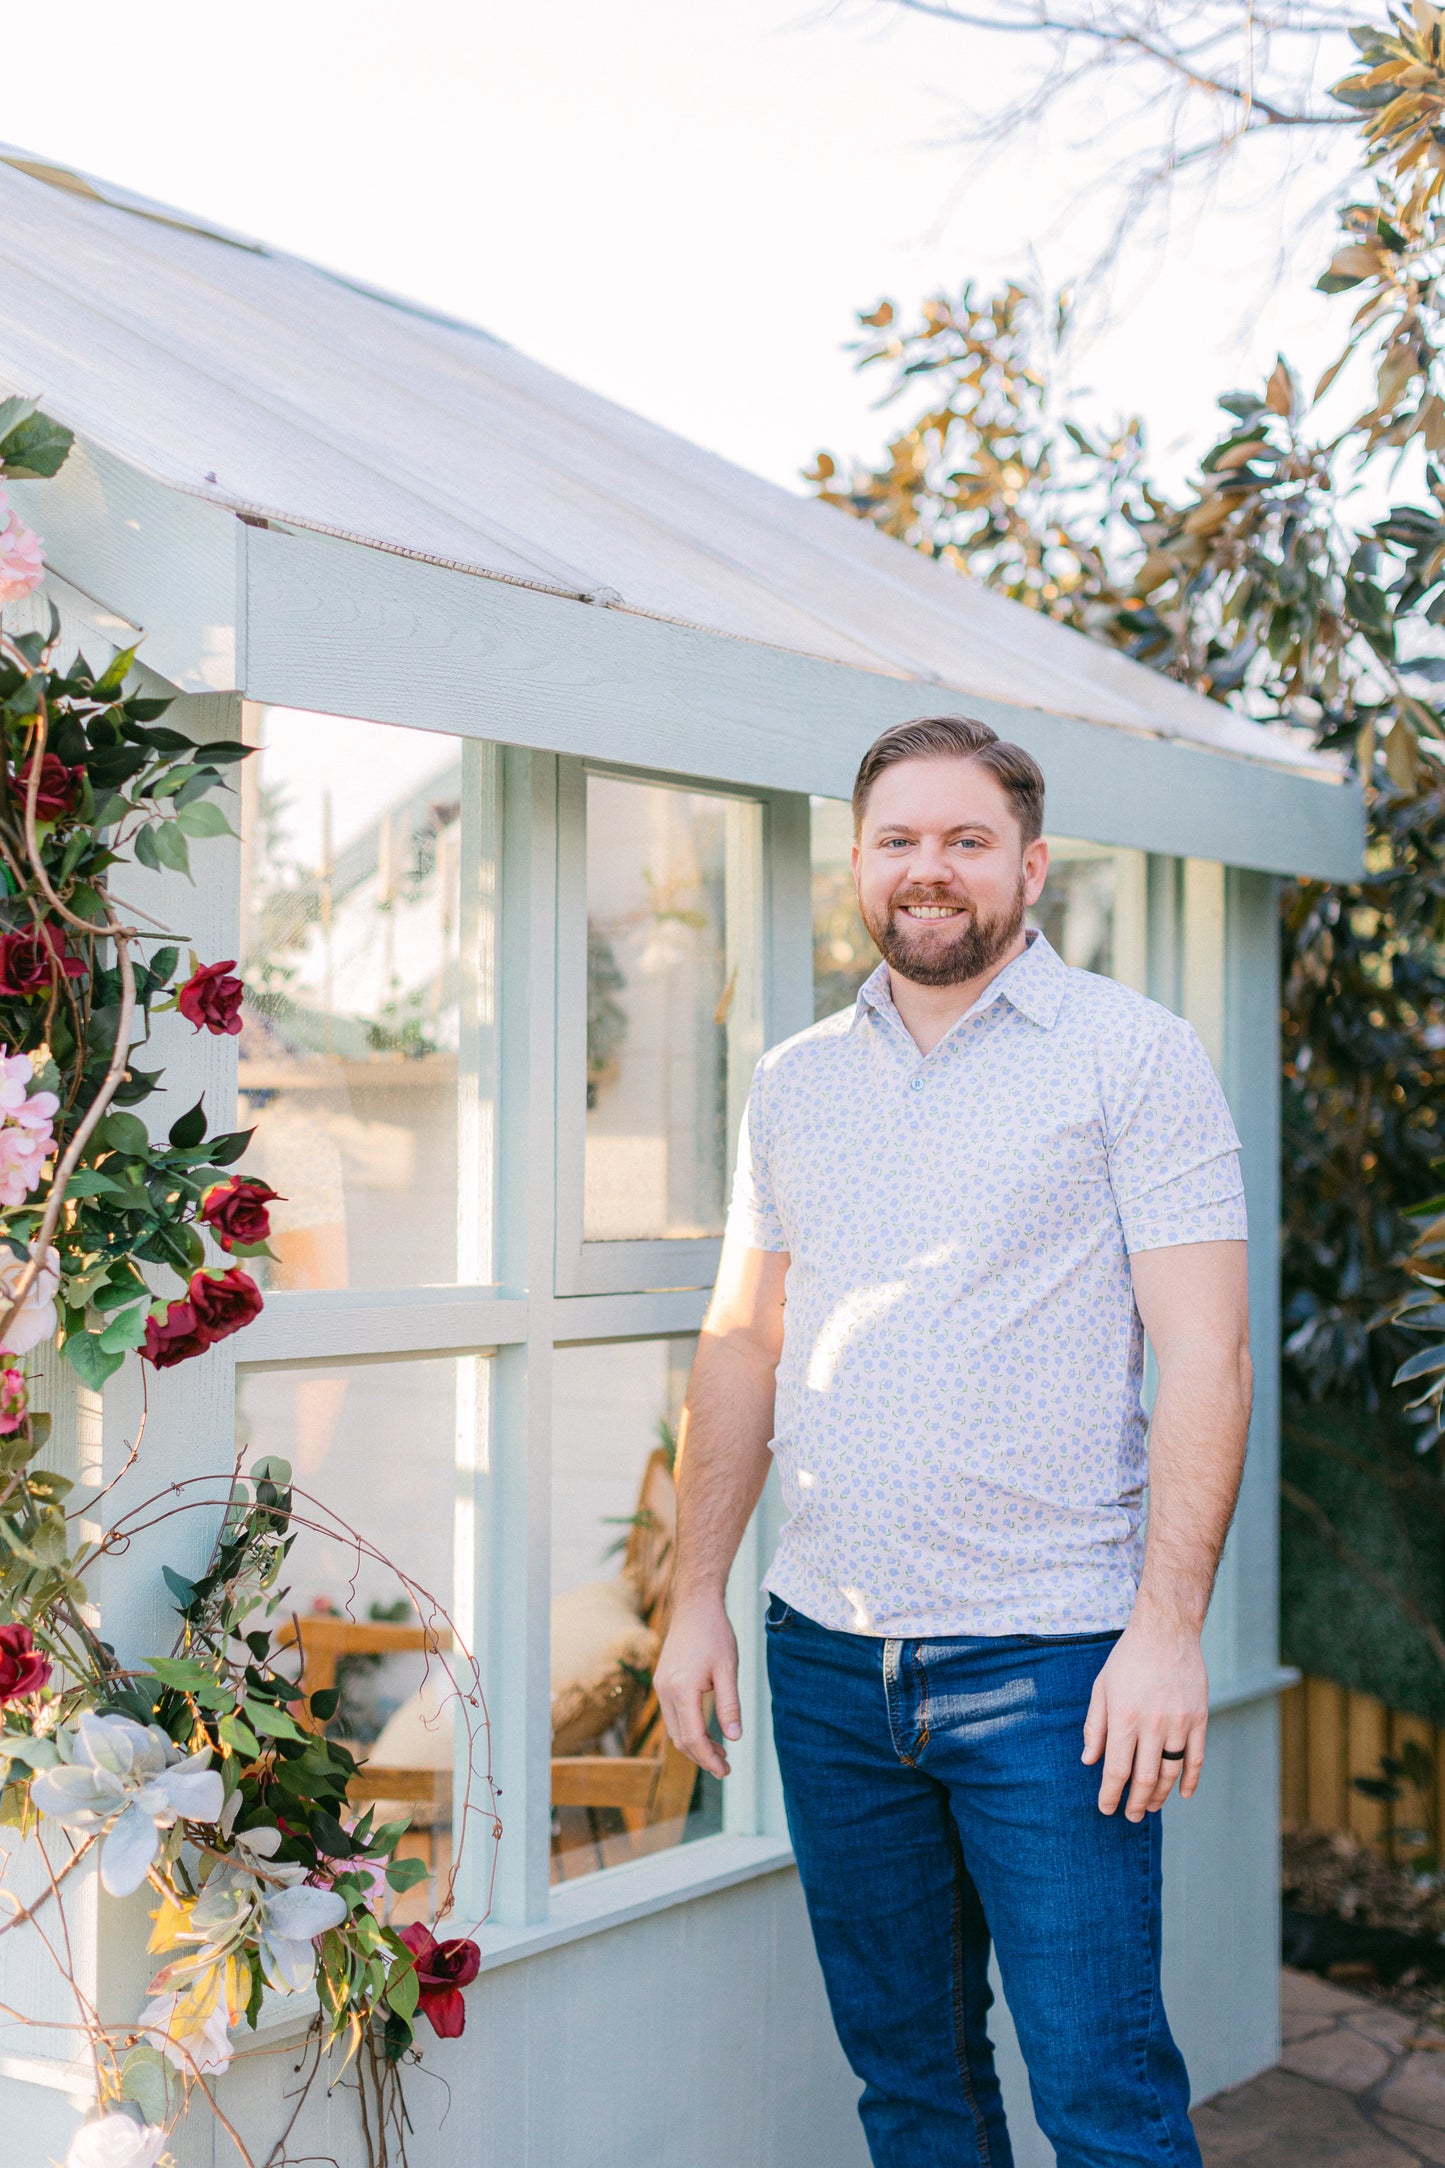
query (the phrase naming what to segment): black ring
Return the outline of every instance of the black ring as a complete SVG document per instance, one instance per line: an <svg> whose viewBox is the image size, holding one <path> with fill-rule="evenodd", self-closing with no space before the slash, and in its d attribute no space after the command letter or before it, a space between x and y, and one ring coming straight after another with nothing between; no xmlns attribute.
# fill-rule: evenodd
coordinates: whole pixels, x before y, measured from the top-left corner
<svg viewBox="0 0 1445 2168"><path fill-rule="evenodd" d="M1181 1761L1186 1757L1186 1750L1169 1750L1161 1749L1160 1760Z"/></svg>

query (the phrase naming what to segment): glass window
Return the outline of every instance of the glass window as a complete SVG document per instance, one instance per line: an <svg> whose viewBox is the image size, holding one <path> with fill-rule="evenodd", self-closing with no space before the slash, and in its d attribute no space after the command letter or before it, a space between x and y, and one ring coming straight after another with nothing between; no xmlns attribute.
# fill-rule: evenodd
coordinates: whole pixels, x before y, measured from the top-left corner
<svg viewBox="0 0 1445 2168"><path fill-rule="evenodd" d="M424 1918L451 1866L452 1789L461 1669L449 1673L459 1455L468 1465L480 1362L450 1358L238 1371L237 1443L244 1466L264 1452L291 1462L300 1528L284 1569L285 1604L304 1653L297 1667L308 1692L335 1684L342 1698L327 1733L344 1741L364 1764L351 1796L356 1811L378 1802L384 1818L412 1816L401 1855L423 1858L430 1875L395 1908L398 1920ZM475 1804L482 1805L480 1772L472 1784Z"/></svg>
<svg viewBox="0 0 1445 2168"><path fill-rule="evenodd" d="M1111 976L1114 966L1114 928L1119 854L1102 847L1065 838L1049 837L1050 870L1042 895L1029 914L1029 924L1037 926L1068 965Z"/></svg>
<svg viewBox="0 0 1445 2168"><path fill-rule="evenodd" d="M651 1674L668 1618L675 1511L673 1468L676 1431L696 1341L690 1337L558 1348L553 1371L554 1453L552 1561L553 1878L564 1879L710 1834L722 1827L722 1787L670 1747L651 1690Z"/></svg>
<svg viewBox="0 0 1445 2168"><path fill-rule="evenodd" d="M241 1120L258 1131L245 1165L282 1194L272 1213L277 1262L264 1267L268 1284L279 1288L408 1286L455 1282L469 1199L459 1228L458 1073L468 1069L472 973L465 955L463 863L475 878L480 849L473 831L480 750L431 733L265 707L249 711L259 751L243 768L243 967L248 996L240 1052Z"/></svg>
<svg viewBox="0 0 1445 2168"><path fill-rule="evenodd" d="M814 1014L816 1020L850 1006L880 958L858 912L851 862L853 831L851 807L847 802L815 797L811 802L811 870L814 958Z"/></svg>
<svg viewBox="0 0 1445 2168"><path fill-rule="evenodd" d="M1064 837L1049 836L1050 870L1044 891L1028 917L1068 964L1140 984L1143 933L1143 855ZM851 809L845 802L815 798L812 802L812 869L815 1017L821 1018L849 1005L880 959L858 913L850 862L852 835Z"/></svg>
<svg viewBox="0 0 1445 2168"><path fill-rule="evenodd" d="M757 804L593 774L588 778L586 815L587 973L584 1241L711 1236L722 1232L730 1137L737 1126L752 1063L760 1052L755 869L761 831Z"/></svg>

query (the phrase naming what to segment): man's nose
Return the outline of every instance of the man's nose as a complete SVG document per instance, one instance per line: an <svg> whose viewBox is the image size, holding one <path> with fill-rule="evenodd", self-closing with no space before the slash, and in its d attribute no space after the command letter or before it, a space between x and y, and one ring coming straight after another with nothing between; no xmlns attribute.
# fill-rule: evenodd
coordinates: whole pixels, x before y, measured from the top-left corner
<svg viewBox="0 0 1445 2168"><path fill-rule="evenodd" d="M910 854L907 869L907 878L912 884L920 886L946 886L950 882L953 869L946 850L942 844L921 838Z"/></svg>

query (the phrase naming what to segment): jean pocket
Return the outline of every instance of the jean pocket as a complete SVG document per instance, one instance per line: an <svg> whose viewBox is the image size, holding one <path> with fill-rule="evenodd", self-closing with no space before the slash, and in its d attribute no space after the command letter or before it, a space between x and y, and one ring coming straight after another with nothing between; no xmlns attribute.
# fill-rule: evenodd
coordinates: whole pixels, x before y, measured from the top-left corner
<svg viewBox="0 0 1445 2168"><path fill-rule="evenodd" d="M770 1593L764 1622L766 1630L773 1633L782 1632L792 1624L796 1613L777 1595Z"/></svg>

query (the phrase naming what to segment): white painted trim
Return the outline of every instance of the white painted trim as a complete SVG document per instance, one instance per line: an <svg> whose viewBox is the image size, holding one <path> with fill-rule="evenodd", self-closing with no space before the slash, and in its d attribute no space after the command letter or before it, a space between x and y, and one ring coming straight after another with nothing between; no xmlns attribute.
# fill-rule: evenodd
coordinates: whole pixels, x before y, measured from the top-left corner
<svg viewBox="0 0 1445 2168"><path fill-rule="evenodd" d="M619 1340L656 1339L700 1331L710 1297L710 1286L705 1288L560 1298L552 1310L557 1346Z"/></svg>
<svg viewBox="0 0 1445 2168"><path fill-rule="evenodd" d="M930 685L564 599L320 537L244 527L247 571L247 695L287 705L415 725L420 717L448 730L730 785L847 798L861 751L886 725L948 704L948 694ZM1036 755L1048 776L1052 823L1060 832L1097 841L1331 879L1360 877L1364 809L1356 782L970 694L966 707ZM88 586L89 559L80 547L58 560ZM127 597L114 582L96 590L122 609Z"/></svg>
<svg viewBox="0 0 1445 2168"><path fill-rule="evenodd" d="M528 1328L527 1299L488 1289L280 1291L267 1295L265 1307L238 1346L238 1368L387 1358L407 1354L479 1352L525 1341Z"/></svg>
<svg viewBox="0 0 1445 2168"><path fill-rule="evenodd" d="M1299 1682L1302 1675L1297 1669L1287 1666L1272 1666L1266 1671L1254 1673L1217 1691L1211 1690L1209 1706L1211 1716L1278 1695Z"/></svg>
<svg viewBox="0 0 1445 2168"><path fill-rule="evenodd" d="M790 1844L776 1837L723 1834L611 1868L554 1888L548 1920L524 1928L484 1927L477 1933L484 1971L613 1928L680 1903L692 1902L751 1879L789 1869L794 1862Z"/></svg>

